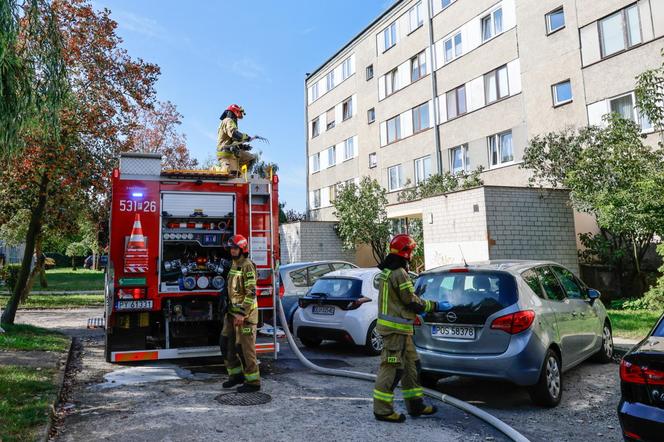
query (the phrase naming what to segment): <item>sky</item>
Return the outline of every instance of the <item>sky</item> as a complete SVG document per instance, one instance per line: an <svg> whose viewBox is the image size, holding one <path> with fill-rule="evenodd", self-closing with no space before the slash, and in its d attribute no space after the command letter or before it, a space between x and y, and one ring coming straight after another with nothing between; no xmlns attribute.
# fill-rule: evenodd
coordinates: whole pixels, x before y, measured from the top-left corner
<svg viewBox="0 0 664 442"><path fill-rule="evenodd" d="M389 6L394 0L236 0L201 1L163 0L92 0L96 9L109 8L112 18L118 22L117 31L130 55L160 65L161 73L157 86L158 100L173 102L184 118L180 129L186 136L191 154L201 162L215 154L217 129L220 114L228 105L236 103L244 107L247 114L239 123L241 132L267 137L271 144L254 143L254 150L262 151L263 159L279 164L280 200L286 203L286 209L304 211L306 204L306 171L304 105L304 76L317 68Z"/></svg>

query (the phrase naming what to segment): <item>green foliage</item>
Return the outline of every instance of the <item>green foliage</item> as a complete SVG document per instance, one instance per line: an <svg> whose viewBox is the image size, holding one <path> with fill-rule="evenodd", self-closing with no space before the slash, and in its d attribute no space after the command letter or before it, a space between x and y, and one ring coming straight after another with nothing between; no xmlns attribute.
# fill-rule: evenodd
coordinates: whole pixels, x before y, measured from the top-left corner
<svg viewBox="0 0 664 442"><path fill-rule="evenodd" d="M664 130L664 108L661 103L664 102L664 62L660 67L645 71L637 77L637 84L635 89L636 101L636 106L640 114L647 117L658 131ZM664 49L661 54L664 56Z"/></svg>
<svg viewBox="0 0 664 442"><path fill-rule="evenodd" d="M385 258L390 235L390 224L387 218L385 207L387 204L386 191L376 180L365 176L361 180L359 186L353 183L342 186L334 202L334 214L339 221L337 231L345 249L352 249L362 244L370 244L373 256L379 263Z"/></svg>
<svg viewBox="0 0 664 442"><path fill-rule="evenodd" d="M12 292L16 284L17 278L18 280L18 275L21 269L21 264L8 264L0 268L0 280L3 280L5 283L5 288L10 292Z"/></svg>
<svg viewBox="0 0 664 442"><path fill-rule="evenodd" d="M626 338L635 338L640 339L646 336L649 331L655 324L661 315L662 311L642 310L608 310L607 313L611 321L613 331L613 335Z"/></svg>
<svg viewBox="0 0 664 442"><path fill-rule="evenodd" d="M411 201L436 196L455 191L468 189L483 185L480 175L484 168L480 167L471 172L459 172L455 174L450 172L445 172L442 174L431 175L428 179L416 187L410 187L410 181L406 181L406 188L398 194L398 202Z"/></svg>
<svg viewBox="0 0 664 442"><path fill-rule="evenodd" d="M664 310L664 263L659 269L661 275L654 286L641 298L625 302L622 308L629 309L647 309L656 311L660 311ZM658 254L664 259L664 243L658 245L657 250Z"/></svg>
<svg viewBox="0 0 664 442"><path fill-rule="evenodd" d="M620 265L625 259L628 254L626 246L618 241L622 240L620 237L614 238L610 236L607 232L600 232L599 234L585 233L578 234L583 248L579 253L580 261L586 264L605 264L614 267Z"/></svg>
<svg viewBox="0 0 664 442"><path fill-rule="evenodd" d="M65 352L69 344L69 339L61 333L46 329L25 324L7 325L3 324L6 334L0 334L0 350L36 350L60 352Z"/></svg>
<svg viewBox="0 0 664 442"><path fill-rule="evenodd" d="M10 246L18 246L24 242L27 233L30 216L30 211L27 209L19 209L8 221L0 226L0 239L6 244Z"/></svg>
<svg viewBox="0 0 664 442"><path fill-rule="evenodd" d="M91 250L89 245L85 242L82 241L70 243L67 247L65 254L70 257L77 257L86 255Z"/></svg>

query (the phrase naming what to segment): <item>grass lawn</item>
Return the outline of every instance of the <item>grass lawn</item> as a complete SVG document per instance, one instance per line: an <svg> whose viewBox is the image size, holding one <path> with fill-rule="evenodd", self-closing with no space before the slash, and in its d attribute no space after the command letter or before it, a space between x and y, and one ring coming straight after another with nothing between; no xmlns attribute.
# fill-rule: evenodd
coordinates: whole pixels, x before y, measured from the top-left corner
<svg viewBox="0 0 664 442"><path fill-rule="evenodd" d="M32 441L40 439L40 434L48 420L49 410L56 397L57 387L54 382L55 370L51 369L43 369L38 372L35 368L11 366L0 366L0 440L7 441Z"/></svg>
<svg viewBox="0 0 664 442"><path fill-rule="evenodd" d="M612 323L614 336L629 338L644 338L660 317L662 312L656 312L648 310L607 310Z"/></svg>
<svg viewBox="0 0 664 442"><path fill-rule="evenodd" d="M104 273L101 271L96 271L84 269L79 269L74 271L69 268L59 268L45 271L48 284L47 289L42 289L37 280L33 286L33 292L42 291L60 291L103 290L104 286Z"/></svg>
<svg viewBox="0 0 664 442"><path fill-rule="evenodd" d="M19 309L46 309L96 307L100 307L104 306L104 295L100 294L84 294L62 295L53 295L33 293L29 297L27 301L19 306ZM4 307L9 299L9 295L5 294L0 294L0 307Z"/></svg>
<svg viewBox="0 0 664 442"><path fill-rule="evenodd" d="M6 333L0 333L0 350L40 350L62 352L68 350L69 339L61 333L25 324L16 324L12 325L4 324L2 326ZM1 401L2 395L0 396Z"/></svg>

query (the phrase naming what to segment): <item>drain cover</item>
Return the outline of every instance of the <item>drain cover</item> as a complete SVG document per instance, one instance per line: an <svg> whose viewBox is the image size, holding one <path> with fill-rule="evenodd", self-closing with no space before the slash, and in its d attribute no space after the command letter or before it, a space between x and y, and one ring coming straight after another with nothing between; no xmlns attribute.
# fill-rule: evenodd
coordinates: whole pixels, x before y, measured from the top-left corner
<svg viewBox="0 0 664 442"><path fill-rule="evenodd" d="M242 393L233 392L231 393L226 393L218 395L215 399L222 405L243 406L251 406L265 404L271 401L272 399L270 395L262 392Z"/></svg>

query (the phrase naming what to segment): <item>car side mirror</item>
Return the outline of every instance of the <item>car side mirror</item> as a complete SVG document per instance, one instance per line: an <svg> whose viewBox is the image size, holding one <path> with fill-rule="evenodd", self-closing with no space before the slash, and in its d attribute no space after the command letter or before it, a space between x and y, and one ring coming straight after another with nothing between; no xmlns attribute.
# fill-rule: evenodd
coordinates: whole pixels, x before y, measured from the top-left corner
<svg viewBox="0 0 664 442"><path fill-rule="evenodd" d="M591 303L593 303L598 299L601 297L601 293L597 290L593 289L588 289L588 291L587 293Z"/></svg>

